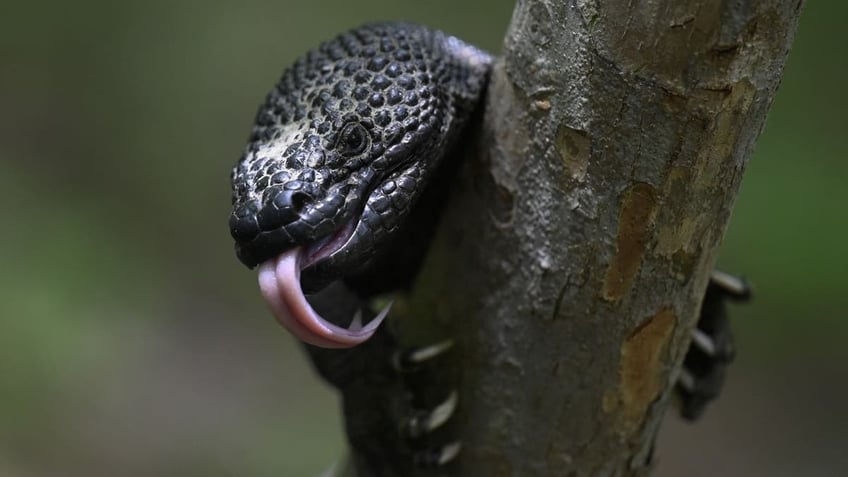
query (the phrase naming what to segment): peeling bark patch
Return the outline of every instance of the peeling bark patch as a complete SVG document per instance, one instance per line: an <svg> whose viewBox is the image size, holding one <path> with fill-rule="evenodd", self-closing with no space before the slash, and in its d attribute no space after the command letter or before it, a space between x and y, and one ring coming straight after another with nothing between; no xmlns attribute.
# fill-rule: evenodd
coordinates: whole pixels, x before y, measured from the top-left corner
<svg viewBox="0 0 848 477"><path fill-rule="evenodd" d="M636 183L627 190L623 196L619 217L616 252L607 269L602 292L602 296L609 301L617 301L629 290L641 264L658 204L655 190L651 185L644 183Z"/></svg>
<svg viewBox="0 0 848 477"><path fill-rule="evenodd" d="M701 186L721 186L723 179L720 175L722 171L730 168L723 167L728 158L736 156L736 145L743 131L738 125L746 123L743 118L747 116L756 94L756 88L746 80L742 80L729 86L721 101L720 108L713 122L709 147L702 150L696 162L696 170L698 174L695 184ZM743 167L744 156L739 156L736 162L737 169Z"/></svg>
<svg viewBox="0 0 848 477"><path fill-rule="evenodd" d="M588 165L588 161L590 153L590 143L588 134L585 131L574 129L564 125L560 125L557 131L556 140L556 146L562 160L570 177L575 180L582 182L585 178Z"/></svg>
<svg viewBox="0 0 848 477"><path fill-rule="evenodd" d="M689 253L683 250L678 250L672 257L672 264L675 278L682 283L687 282L692 277L695 267L698 262L698 255Z"/></svg>
<svg viewBox="0 0 848 477"><path fill-rule="evenodd" d="M601 18L597 37L602 42L599 49L612 55L611 59L626 71L635 73L671 87L679 87L692 65L695 54L708 51L721 26L722 9L737 3L714 0L698 2L676 2L672 0L649 2L634 2L630 0L609 0L604 2L598 2Z"/></svg>
<svg viewBox="0 0 848 477"><path fill-rule="evenodd" d="M638 326L626 339L621 348L619 371L620 377L618 393L620 401L620 417L623 430L628 433L636 429L642 421L648 408L657 398L664 387L664 372L661 360L666 351L677 321L675 313L669 308L665 308Z"/></svg>
<svg viewBox="0 0 848 477"><path fill-rule="evenodd" d="M551 109L551 104L549 100L545 99L538 99L540 100L535 100L533 104L534 108L541 111L547 111Z"/></svg>
<svg viewBox="0 0 848 477"><path fill-rule="evenodd" d="M704 233L704 221L708 221L711 217L683 217L676 223L670 223L657 228L656 237L656 243L655 252L663 256L670 257L679 252L693 249L698 235Z"/></svg>
<svg viewBox="0 0 848 477"><path fill-rule="evenodd" d="M711 223L711 217L703 215L695 217L685 217L677 223L668 223L661 227L657 227L655 234L656 244L653 250L656 254L670 259L675 278L681 282L687 281L691 276L698 261L699 240L706 234Z"/></svg>

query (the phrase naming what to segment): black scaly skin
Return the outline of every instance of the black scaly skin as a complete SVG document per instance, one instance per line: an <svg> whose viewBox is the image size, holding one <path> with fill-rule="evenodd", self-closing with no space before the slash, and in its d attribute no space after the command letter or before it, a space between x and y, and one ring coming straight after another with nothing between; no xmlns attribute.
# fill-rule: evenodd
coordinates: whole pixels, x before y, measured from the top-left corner
<svg viewBox="0 0 848 477"><path fill-rule="evenodd" d="M296 61L285 73L259 109L248 146L232 174L233 206L230 225L239 259L250 268L296 245L306 245L328 236L361 213L351 244L331 257L303 270L302 281L306 290L315 291L331 281L363 267L403 222L482 96L492 58L484 52L440 32L409 24L386 23L362 26L325 43Z"/></svg>
<svg viewBox="0 0 848 477"><path fill-rule="evenodd" d="M449 181L461 158L450 154L461 130L481 101L493 57L450 36L418 25L395 23L364 25L327 42L294 62L260 107L246 151L232 172L233 208L229 223L239 259L250 268L295 246L307 246L330 235L352 219L359 217L352 240L335 254L302 270L301 283L313 307L326 319L345 326L358 308L367 308L370 297L407 288L417 272L447 194ZM392 362L398 346L385 323L369 341L352 349L332 350L304 345L320 375L341 391L348 437L359 475L384 476L407 475L416 466L435 463L448 439L435 433L437 443L408 431L422 404L413 393L408 381L429 382L426 369L411 372L397 369Z"/></svg>
<svg viewBox="0 0 848 477"><path fill-rule="evenodd" d="M454 150L461 131L481 101L493 57L448 35L412 24L384 23L362 26L326 42L291 65L260 107L246 150L232 172L233 208L229 223L239 259L250 268L296 246L308 246L330 236L351 220L358 220L351 240L334 254L302 269L301 283L315 309L328 320L344 326L357 309L367 308L372 296L405 289L415 277L447 193L448 185L460 159ZM436 464L441 447L450 442L440 429L425 439L405 432L412 417L421 414L412 389L432 380L425 371L401 372L391 363L398 346L385 323L369 341L352 349L330 350L305 345L319 373L342 392L347 430L360 475L407 475L415 466ZM707 296L699 325L720 339L729 336L720 292ZM685 416L694 417L719 388L707 385L709 393L681 389ZM723 371L727 360L722 356L717 367L709 359L698 361L703 369ZM719 371L696 374L696 378L712 379Z"/></svg>

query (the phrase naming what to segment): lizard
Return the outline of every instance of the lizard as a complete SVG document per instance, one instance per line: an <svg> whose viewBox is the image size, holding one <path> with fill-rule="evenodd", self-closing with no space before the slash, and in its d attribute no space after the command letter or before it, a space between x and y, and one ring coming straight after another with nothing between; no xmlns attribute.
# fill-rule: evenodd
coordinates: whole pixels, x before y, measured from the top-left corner
<svg viewBox="0 0 848 477"><path fill-rule="evenodd" d="M414 350L399 350L391 333L381 324L391 310L391 302L366 321L372 297L407 290L415 277L445 201L451 177L461 159L456 152L473 114L480 109L494 59L490 54L451 35L419 25L387 22L363 25L335 37L297 59L285 72L258 109L247 146L231 173L233 208L228 222L238 258L249 268L257 268L260 291L276 319L304 344L319 373L345 396L352 387L374 389L376 400L409 393L408 380L397 377L450 348L445 342ZM378 468L394 446L402 466L446 465L459 452L459 443L430 447L403 444L440 428L455 410L457 398L453 391L430 409L416 409L411 398L382 409L377 402L343 402L348 406L374 406L374 412L364 413L373 423L347 423L350 445L367 461L364 468ZM724 372L735 354L724 307L726 298L745 300L751 293L745 280L716 271L712 276L677 387L683 417L694 420L721 389ZM359 428L391 430L383 436L368 435Z"/></svg>

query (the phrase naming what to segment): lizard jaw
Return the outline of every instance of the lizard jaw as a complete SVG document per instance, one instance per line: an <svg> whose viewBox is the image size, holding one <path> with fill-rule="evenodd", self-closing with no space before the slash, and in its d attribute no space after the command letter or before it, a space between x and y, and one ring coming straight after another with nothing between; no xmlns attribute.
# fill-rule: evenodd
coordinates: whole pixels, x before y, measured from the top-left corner
<svg viewBox="0 0 848 477"><path fill-rule="evenodd" d="M300 283L300 274L305 256L303 247L296 247L281 254L277 257L264 262L259 268L258 278L260 289L265 300L278 322L299 339L307 343L324 348L349 348L362 343L372 336L388 313L391 303L387 306L373 319L363 327L357 313L349 328L342 328L321 317L311 306L306 299Z"/></svg>

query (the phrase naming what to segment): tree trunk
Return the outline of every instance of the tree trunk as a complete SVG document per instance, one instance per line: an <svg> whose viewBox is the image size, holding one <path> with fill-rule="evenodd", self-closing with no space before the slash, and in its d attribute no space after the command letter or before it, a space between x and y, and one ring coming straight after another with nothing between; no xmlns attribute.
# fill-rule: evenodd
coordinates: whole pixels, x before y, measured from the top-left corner
<svg viewBox="0 0 848 477"><path fill-rule="evenodd" d="M452 475L633 475L649 469L651 448L667 405L746 164L777 89L803 2L797 0L681 1L636 2L619 0L563 2L528 0L518 2L488 93L481 149L465 168L414 297L412 309L436 313L457 343L461 403L456 428L464 449Z"/></svg>
<svg viewBox="0 0 848 477"><path fill-rule="evenodd" d="M456 342L449 371L458 375L460 406L451 431L464 445L457 462L428 475L475 476L615 476L648 474L652 447L678 373L743 173L776 92L804 0L659 0L651 2L627 0L519 1L490 83L478 149L467 160L407 310L417 326L446 331Z"/></svg>

